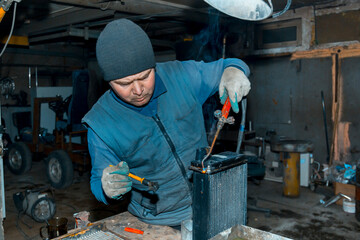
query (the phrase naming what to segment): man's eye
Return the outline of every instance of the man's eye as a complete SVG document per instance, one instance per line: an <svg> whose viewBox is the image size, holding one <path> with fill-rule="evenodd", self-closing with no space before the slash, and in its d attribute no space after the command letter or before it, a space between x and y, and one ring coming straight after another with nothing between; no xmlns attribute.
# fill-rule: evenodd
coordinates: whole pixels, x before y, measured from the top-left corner
<svg viewBox="0 0 360 240"><path fill-rule="evenodd" d="M150 75L150 74L149 72L146 76L145 75L143 79L148 79Z"/></svg>

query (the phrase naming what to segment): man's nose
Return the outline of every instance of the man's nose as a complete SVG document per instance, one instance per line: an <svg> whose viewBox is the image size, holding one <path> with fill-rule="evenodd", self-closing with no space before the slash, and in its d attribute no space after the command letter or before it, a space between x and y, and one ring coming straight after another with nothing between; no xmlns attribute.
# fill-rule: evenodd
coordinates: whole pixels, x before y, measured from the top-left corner
<svg viewBox="0 0 360 240"><path fill-rule="evenodd" d="M136 95L141 95L143 91L143 87L142 84L137 81L135 81L133 87L133 93Z"/></svg>

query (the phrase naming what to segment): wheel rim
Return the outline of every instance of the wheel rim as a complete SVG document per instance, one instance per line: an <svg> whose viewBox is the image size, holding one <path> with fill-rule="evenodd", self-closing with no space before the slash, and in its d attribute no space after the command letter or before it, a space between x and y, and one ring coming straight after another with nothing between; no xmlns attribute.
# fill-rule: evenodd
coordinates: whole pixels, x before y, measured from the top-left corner
<svg viewBox="0 0 360 240"><path fill-rule="evenodd" d="M11 168L16 169L20 169L22 165L23 159L22 161L22 157L19 151L16 150L14 151L9 154L9 163L11 167Z"/></svg>
<svg viewBox="0 0 360 240"><path fill-rule="evenodd" d="M52 157L49 161L48 169L50 178L52 182L57 183L59 183L61 181L62 175L62 171L61 166L58 160L59 159L53 158Z"/></svg>

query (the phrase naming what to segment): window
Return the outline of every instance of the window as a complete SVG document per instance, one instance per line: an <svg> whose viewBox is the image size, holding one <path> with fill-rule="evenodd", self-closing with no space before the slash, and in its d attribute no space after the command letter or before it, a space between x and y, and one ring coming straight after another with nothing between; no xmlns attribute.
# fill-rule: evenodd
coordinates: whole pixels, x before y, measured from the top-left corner
<svg viewBox="0 0 360 240"><path fill-rule="evenodd" d="M261 24L257 24L255 27L255 49L262 49L277 48L293 46L300 46L302 41L301 34L301 19L295 19L291 20L283 21Z"/></svg>

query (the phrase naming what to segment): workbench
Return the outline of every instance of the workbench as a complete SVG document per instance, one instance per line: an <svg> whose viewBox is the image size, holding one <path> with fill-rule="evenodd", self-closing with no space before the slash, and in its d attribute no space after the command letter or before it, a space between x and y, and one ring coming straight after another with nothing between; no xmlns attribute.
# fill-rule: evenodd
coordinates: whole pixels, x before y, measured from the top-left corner
<svg viewBox="0 0 360 240"><path fill-rule="evenodd" d="M101 238L91 238L91 234L98 230L108 233L112 236L117 236L112 238L103 238L100 239L118 240L124 239L125 240L144 240L142 239L151 240L159 239L164 240L181 240L181 235L180 231L174 229L168 226L152 225L142 222L128 212L125 212L118 214L102 220L93 223L89 226L84 228L79 228L71 230L66 234L54 239L68 240L72 240L74 239L78 240L85 239L89 240L94 239L99 239ZM143 234L132 233L124 231L125 227L142 230Z"/></svg>

